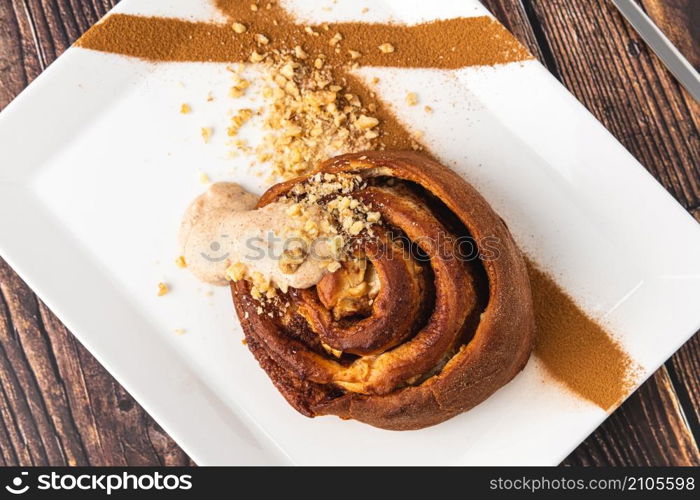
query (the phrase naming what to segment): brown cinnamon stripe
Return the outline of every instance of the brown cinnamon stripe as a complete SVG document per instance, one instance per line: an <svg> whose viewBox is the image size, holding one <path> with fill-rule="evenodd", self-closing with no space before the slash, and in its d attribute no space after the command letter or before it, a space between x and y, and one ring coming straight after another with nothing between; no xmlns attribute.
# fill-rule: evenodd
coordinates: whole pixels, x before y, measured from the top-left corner
<svg viewBox="0 0 700 500"><path fill-rule="evenodd" d="M283 8L275 4L252 11L250 2L242 0L213 0L217 7L233 22L243 23L247 28L246 34L235 34L231 25L119 14L113 14L92 28L75 43L80 47L157 61L247 62L253 50L262 53L275 49L288 50L298 45L311 55L324 54L328 64L334 68L336 78L344 81L348 90L360 96L365 103L379 98L358 79L349 73L349 49L363 54L356 62L361 66L452 69L469 66L498 64L532 59L532 55L498 22L486 16L435 21L418 25L342 23L309 27L318 35L309 34L304 25L296 23ZM629 392L636 369L634 363L610 334L581 310L553 279L528 260L537 324L535 353L550 374L575 394L607 410L619 403ZM382 122L384 144L388 150L408 149L418 141L386 104L379 107L375 116ZM395 52L386 55L377 48L383 42L395 46ZM264 34L269 40L268 45L258 45L255 34ZM344 37L336 46L329 44L337 32Z"/></svg>
<svg viewBox="0 0 700 500"><path fill-rule="evenodd" d="M311 55L324 54L327 62L333 66L352 62L348 51L353 50L363 54L355 61L362 66L375 66L413 68L417 67L450 69L478 65L491 65L532 59L532 55L498 22L487 16L435 21L417 25L344 23L330 25L327 30L320 26L310 27L317 35L308 34L304 26L278 22L275 26L268 17L261 17L249 25L246 33L236 34L230 24L217 24L176 19L114 14L92 28L76 42L77 46L101 51L127 55L153 61L185 61L246 62L253 51L264 52L275 49L289 49L299 45ZM377 47L381 43L390 43L396 50L392 53L384 53ZM254 37L261 33L270 40L267 45L259 45ZM344 38L332 47L329 41L339 32Z"/></svg>
<svg viewBox="0 0 700 500"><path fill-rule="evenodd" d="M633 362L617 341L596 322L587 316L575 303L572 298L530 260L526 259L531 284L537 329L534 352L544 365L549 373L565 385L569 390L606 410L613 408L627 395L634 382L634 375L637 370Z"/></svg>

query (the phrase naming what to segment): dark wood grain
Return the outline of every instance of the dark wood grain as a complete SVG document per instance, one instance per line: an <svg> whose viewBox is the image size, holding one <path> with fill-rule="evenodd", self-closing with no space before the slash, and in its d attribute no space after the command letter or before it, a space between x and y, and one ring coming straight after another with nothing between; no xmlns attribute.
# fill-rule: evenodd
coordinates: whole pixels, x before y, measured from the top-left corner
<svg viewBox="0 0 700 500"><path fill-rule="evenodd" d="M4 262L0 261L0 458L3 464L181 465L192 464L188 457L77 341ZM532 51L700 222L700 150L698 105L689 98L609 3L602 0L490 0L483 2ZM696 336L647 382L563 463L567 465L700 465L698 447L700 411L700 338ZM89 26L98 20L116 0L0 0L0 108L4 107ZM698 11L692 0L643 0L642 5L695 65L700 61Z"/></svg>
<svg viewBox="0 0 700 500"><path fill-rule="evenodd" d="M566 0L527 0L535 12L557 64L553 69L567 87L686 208L696 208L700 202L700 138L697 127L692 118L688 98L680 89L678 84L615 9L606 0L584 0L573 2Z"/></svg>
<svg viewBox="0 0 700 500"><path fill-rule="evenodd" d="M700 44L700 4L695 0L642 0L642 4L648 14L663 30L668 37L684 55L694 67L700 71L700 52L698 48Z"/></svg>
<svg viewBox="0 0 700 500"><path fill-rule="evenodd" d="M0 410L4 427L0 429L3 457L6 464L37 465L186 465L192 462L131 397L77 341L4 262L0 262L0 379L2 387Z"/></svg>
<svg viewBox="0 0 700 500"><path fill-rule="evenodd" d="M572 466L581 465L645 466L700 465L700 451L684 417L684 413L666 368L664 367L659 370L584 442L564 461L564 465Z"/></svg>

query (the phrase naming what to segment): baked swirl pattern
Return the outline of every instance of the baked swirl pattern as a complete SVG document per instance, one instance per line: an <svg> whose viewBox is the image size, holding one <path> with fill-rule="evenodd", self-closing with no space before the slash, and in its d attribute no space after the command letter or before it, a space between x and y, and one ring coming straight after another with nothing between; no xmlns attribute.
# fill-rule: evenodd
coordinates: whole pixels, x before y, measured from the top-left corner
<svg viewBox="0 0 700 500"><path fill-rule="evenodd" d="M516 375L526 364L533 346L534 316L526 265L505 224L474 188L452 171L430 159L411 152L370 152L339 156L320 165L318 172L332 174L354 174L364 181L352 196L381 214L382 224L356 235L351 254L340 269L326 276L313 288L287 290L272 313L260 313L260 304L251 294L251 284L242 279L231 284L234 302L249 348L283 396L295 409L307 416L331 415L355 419L381 428L399 430L422 428L442 422L479 404ZM307 176L273 186L259 199L258 208L290 195L296 184L310 181Z"/></svg>

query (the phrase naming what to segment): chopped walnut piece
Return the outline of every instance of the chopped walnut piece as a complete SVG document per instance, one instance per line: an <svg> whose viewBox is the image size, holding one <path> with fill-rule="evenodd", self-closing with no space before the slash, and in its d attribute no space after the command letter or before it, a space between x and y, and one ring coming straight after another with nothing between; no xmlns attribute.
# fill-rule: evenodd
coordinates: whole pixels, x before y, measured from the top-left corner
<svg viewBox="0 0 700 500"><path fill-rule="evenodd" d="M284 251L280 259L279 266L280 270L285 274L293 274L305 260L307 256L306 252L301 247L295 247Z"/></svg>
<svg viewBox="0 0 700 500"><path fill-rule="evenodd" d="M232 137L236 135L240 129L253 115L253 110L246 108L244 108L239 110L236 114L231 117L231 123L227 130L227 134Z"/></svg>
<svg viewBox="0 0 700 500"><path fill-rule="evenodd" d="M253 51L250 56L249 58L250 62L255 63L257 63L261 62L265 59L265 55L258 53L257 51Z"/></svg>
<svg viewBox="0 0 700 500"><path fill-rule="evenodd" d="M246 25L243 24L238 22L234 22L232 25L232 28L235 33L240 34L244 33L248 30L247 29Z"/></svg>
<svg viewBox="0 0 700 500"><path fill-rule="evenodd" d="M367 222L374 223L379 221L381 217L381 213L375 211L373 212L368 212L366 218Z"/></svg>
<svg viewBox="0 0 700 500"><path fill-rule="evenodd" d="M243 78L238 75L234 75L234 84L231 88L229 92L229 96L236 98L243 96L250 85L250 82L244 78Z"/></svg>
<svg viewBox="0 0 700 500"><path fill-rule="evenodd" d="M253 286L260 294L264 294L270 290L272 286L270 279L258 271L254 271L251 275L251 278Z"/></svg>
<svg viewBox="0 0 700 500"><path fill-rule="evenodd" d="M182 268L186 268L187 266L186 260L184 256L180 255L175 259L175 263L177 267Z"/></svg>
<svg viewBox="0 0 700 500"><path fill-rule="evenodd" d="M300 59L305 60L303 59L307 59L308 55L301 46L297 45L294 49L295 56Z"/></svg>
<svg viewBox="0 0 700 500"><path fill-rule="evenodd" d="M379 44L378 48L381 52L387 54L395 52L395 48L392 44L388 43L384 43L380 45Z"/></svg>
<svg viewBox="0 0 700 500"><path fill-rule="evenodd" d="M348 230L349 234L354 235L352 236L357 235L365 228L365 224L362 221L358 220L353 222L350 226Z"/></svg>
<svg viewBox="0 0 700 500"><path fill-rule="evenodd" d="M289 62L280 68L280 74L289 79L293 78L295 74L295 70L298 66L298 64L294 64L293 62Z"/></svg>
<svg viewBox="0 0 700 500"><path fill-rule="evenodd" d="M213 129L210 127L202 127L201 130L201 136L205 143L208 143L213 133Z"/></svg>
<svg viewBox="0 0 700 500"><path fill-rule="evenodd" d="M355 125L360 129L369 129L373 128L379 124L379 120L373 117L369 117L365 115L360 115L360 117L355 121Z"/></svg>
<svg viewBox="0 0 700 500"><path fill-rule="evenodd" d="M199 172L198 175L198 179L201 184L210 184L211 182L210 178L207 174L203 172Z"/></svg>
<svg viewBox="0 0 700 500"><path fill-rule="evenodd" d="M343 40L343 37L341 33L336 33L329 41L329 45L334 46L338 44L339 42Z"/></svg>
<svg viewBox="0 0 700 500"><path fill-rule="evenodd" d="M258 162L271 162L274 177L288 178L307 172L324 159L341 151L355 151L376 149L378 145L373 142L381 134L371 130L380 123L377 119L364 115L365 108L357 95L346 92L344 86L333 80L332 70L325 67L323 54L316 56L312 63L305 60L306 53L299 46L286 52L271 51L264 60L268 71L260 94L267 101L262 109L263 128L267 131L255 149ZM367 103L367 110L374 103ZM235 126L231 132L236 132Z"/></svg>
<svg viewBox="0 0 700 500"><path fill-rule="evenodd" d="M169 291L169 288L167 284L163 282L159 282L157 286L157 293L158 297L166 295Z"/></svg>
<svg viewBox="0 0 700 500"><path fill-rule="evenodd" d="M292 216L296 216L301 215L302 211L302 205L299 203L294 203L294 204L290 206L287 210L287 215Z"/></svg>
<svg viewBox="0 0 700 500"><path fill-rule="evenodd" d="M265 45L269 44L269 38L266 36L259 33L255 35L255 39L258 44L261 45Z"/></svg>
<svg viewBox="0 0 700 500"><path fill-rule="evenodd" d="M234 281L235 282L240 280L244 278L247 272L247 267L243 263L237 262L231 265L226 269L225 274L226 278L230 281Z"/></svg>

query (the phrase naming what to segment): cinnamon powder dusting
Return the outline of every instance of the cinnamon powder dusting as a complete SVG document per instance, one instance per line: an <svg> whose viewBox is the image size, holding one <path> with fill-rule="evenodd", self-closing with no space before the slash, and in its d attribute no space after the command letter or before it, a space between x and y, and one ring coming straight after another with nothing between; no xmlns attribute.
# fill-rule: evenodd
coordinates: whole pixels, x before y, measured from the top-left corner
<svg viewBox="0 0 700 500"><path fill-rule="evenodd" d="M577 307L573 300L548 276L531 261L527 260L535 310L536 328L535 355L541 360L550 374L560 381L570 390L606 410L613 408L627 395L633 384L634 363L615 340L598 324Z"/></svg>
<svg viewBox="0 0 700 500"><path fill-rule="evenodd" d="M341 23L312 26L296 24L278 6L268 10L251 11L241 8L237 10L232 24L193 22L178 19L116 14L111 15L84 34L75 44L82 47L157 61L247 62L252 51L265 52L293 48L298 45L310 54L323 54L329 64L340 65L354 62L361 66L376 66L410 68L417 67L451 69L479 65L491 65L531 59L532 55L497 21L485 16L434 21L418 25ZM391 42L393 52L385 52L379 48L385 42ZM247 27L245 32L237 33L235 28L239 23ZM259 35L266 37L268 42L261 45ZM331 44L338 33L343 38ZM361 54L354 58L350 51Z"/></svg>
<svg viewBox="0 0 700 500"><path fill-rule="evenodd" d="M337 23L306 25L298 23L278 3L234 0L214 0L215 5L229 19L229 23L192 22L176 19L113 14L92 28L75 43L80 47L155 61L191 61L235 63L264 62L271 66L289 54L315 65L319 59L342 91L360 98L364 111L368 108L379 122L381 133L376 142L376 149L426 149L361 80L350 73L352 69L363 66L454 69L468 66L491 65L530 60L532 56L500 23L487 16L434 21L412 26L390 23ZM627 395L632 385L634 363L609 333L587 316L553 280L528 260L537 326L535 353L549 373L572 392L606 410L611 409Z"/></svg>

